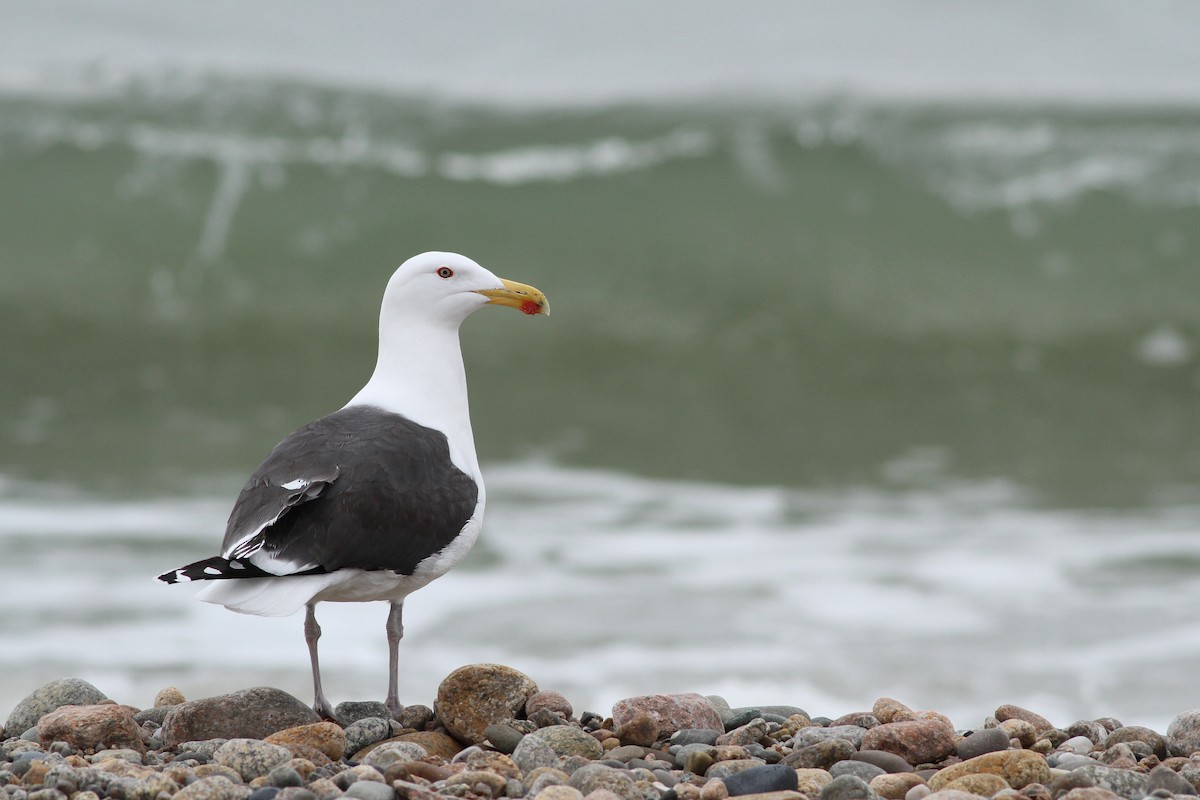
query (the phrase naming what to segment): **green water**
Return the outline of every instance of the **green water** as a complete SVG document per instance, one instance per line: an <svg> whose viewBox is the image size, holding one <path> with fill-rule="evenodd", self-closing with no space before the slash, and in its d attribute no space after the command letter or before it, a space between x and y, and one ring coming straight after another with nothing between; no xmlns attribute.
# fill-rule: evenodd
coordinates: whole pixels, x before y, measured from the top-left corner
<svg viewBox="0 0 1200 800"><path fill-rule="evenodd" d="M821 487L1007 479L1055 505L1141 505L1196 496L1200 475L1200 114L1188 111L865 105L833 100L788 108L730 105L622 106L585 110L492 110L281 83L212 80L137 82L92 96L28 94L0 98L0 475L141 495L233 486L283 434L347 401L371 372L378 300L392 267L426 248L460 250L499 274L546 290L554 316L532 320L497 309L475 315L463 329L478 447L484 461L536 458L663 477Z"/></svg>

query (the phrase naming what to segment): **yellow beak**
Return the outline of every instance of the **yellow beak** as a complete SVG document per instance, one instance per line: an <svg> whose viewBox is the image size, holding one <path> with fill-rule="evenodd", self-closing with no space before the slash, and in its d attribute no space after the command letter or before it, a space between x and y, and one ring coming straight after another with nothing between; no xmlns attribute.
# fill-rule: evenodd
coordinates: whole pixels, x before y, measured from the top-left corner
<svg viewBox="0 0 1200 800"><path fill-rule="evenodd" d="M548 301L544 293L534 287L505 279L501 279L504 288L489 290L481 290L477 292L488 298L488 303L516 308L524 313L532 315L540 314L549 315Z"/></svg>

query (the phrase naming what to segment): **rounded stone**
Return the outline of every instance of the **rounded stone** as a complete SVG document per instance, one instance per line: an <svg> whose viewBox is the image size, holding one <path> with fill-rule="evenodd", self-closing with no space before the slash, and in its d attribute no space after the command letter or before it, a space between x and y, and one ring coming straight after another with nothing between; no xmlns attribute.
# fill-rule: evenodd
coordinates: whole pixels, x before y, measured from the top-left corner
<svg viewBox="0 0 1200 800"><path fill-rule="evenodd" d="M781 763L797 769L817 769L828 770L833 764L850 758L856 751L855 746L849 741L839 738L833 738L795 750L783 758Z"/></svg>
<svg viewBox="0 0 1200 800"><path fill-rule="evenodd" d="M553 690L545 690L534 693L526 702L525 707L526 718L541 710L548 710L565 720L569 720L573 715L573 707L561 693Z"/></svg>
<svg viewBox="0 0 1200 800"><path fill-rule="evenodd" d="M185 702L172 707L163 722L162 729L164 746L173 748L184 742L219 738L230 739L261 739L283 729L320 722L319 715L297 698L281 690L269 687L256 687L224 695Z"/></svg>
<svg viewBox="0 0 1200 800"><path fill-rule="evenodd" d="M602 745L594 738L579 728L572 725L557 725L540 728L526 735L526 739L532 737L546 743L558 756L569 756L576 755L593 760L601 758L604 752Z"/></svg>
<svg viewBox="0 0 1200 800"><path fill-rule="evenodd" d="M57 741L66 742L81 750L100 750L108 748L128 748L144 753L146 748L141 739L141 729L134 720L132 710L128 707L111 704L96 705L72 705L62 706L42 716L37 725L37 737L45 744Z"/></svg>
<svg viewBox="0 0 1200 800"><path fill-rule="evenodd" d="M755 743L767 736L768 728L767 721L759 717L729 731L718 738L717 745L738 745L743 746Z"/></svg>
<svg viewBox="0 0 1200 800"><path fill-rule="evenodd" d="M1200 709L1194 709L1185 711L1177 715L1168 726L1166 734L1166 743L1171 754L1175 756L1189 756L1195 752L1200 751Z"/></svg>
<svg viewBox="0 0 1200 800"><path fill-rule="evenodd" d="M978 773L959 777L944 786L942 790L957 790L984 797L990 797L1000 791L1011 788L1005 779L998 775L987 773Z"/></svg>
<svg viewBox="0 0 1200 800"><path fill-rule="evenodd" d="M853 775L868 783L874 778L880 775L887 774L885 770L873 764L857 760L849 759L833 764L829 769L830 774L835 778L844 775Z"/></svg>
<svg viewBox="0 0 1200 800"><path fill-rule="evenodd" d="M1120 796L1109 790L1099 787L1082 787L1072 789L1060 796L1058 796L1058 800L1118 800Z"/></svg>
<svg viewBox="0 0 1200 800"><path fill-rule="evenodd" d="M1060 747L1063 751L1068 751L1076 754L1085 755L1090 752L1094 746L1094 742L1090 739L1084 736L1074 736L1063 741Z"/></svg>
<svg viewBox="0 0 1200 800"><path fill-rule="evenodd" d="M724 779L729 796L739 796L779 791L796 791L798 782L795 769L782 765L762 765L736 773Z"/></svg>
<svg viewBox="0 0 1200 800"><path fill-rule="evenodd" d="M228 741L215 751L213 757L214 762L235 771L246 781L268 774L272 769L291 760L292 754L286 748L254 739L236 738Z"/></svg>
<svg viewBox="0 0 1200 800"><path fill-rule="evenodd" d="M533 679L510 667L496 664L477 664L460 667L445 678L437 690L436 713L438 719L452 736L466 744L481 744L486 738L485 731L488 725L518 717L531 697L539 691Z"/></svg>
<svg viewBox="0 0 1200 800"><path fill-rule="evenodd" d="M537 794L532 795L533 800L583 800L584 794L578 789L570 785L550 784L540 789Z"/></svg>
<svg viewBox="0 0 1200 800"><path fill-rule="evenodd" d="M850 756L852 760L861 761L874 765L888 773L911 773L914 767L903 758L895 754L880 750L862 750Z"/></svg>
<svg viewBox="0 0 1200 800"><path fill-rule="evenodd" d="M956 737L952 727L935 718L896 722L883 724L866 731L860 745L862 750L882 750L897 755L914 765L938 762L955 751Z"/></svg>
<svg viewBox="0 0 1200 800"><path fill-rule="evenodd" d="M956 752L959 758L968 760L987 753L1002 751L1008 749L1010 744L1010 738L1004 729L998 727L975 731L963 738L956 746Z"/></svg>
<svg viewBox="0 0 1200 800"><path fill-rule="evenodd" d="M413 743L423 747L428 754L449 761L461 752L464 748L455 738L440 730L433 731L419 731L403 734L396 738L400 741Z"/></svg>
<svg viewBox="0 0 1200 800"><path fill-rule="evenodd" d="M628 774L623 771L601 764L589 764L575 770L571 775L568 785L578 789L585 797L598 790L609 790L623 800L643 800L641 792Z"/></svg>
<svg viewBox="0 0 1200 800"><path fill-rule="evenodd" d="M1037 734L1055 727L1047 719L1036 713L1012 704L1005 704L997 708L994 716L998 721L1003 722L1012 719L1017 719L1030 723Z"/></svg>
<svg viewBox="0 0 1200 800"><path fill-rule="evenodd" d="M1178 773L1166 766L1160 765L1149 772L1145 789L1149 794L1159 789L1164 789L1174 795L1194 795L1198 793L1195 787Z"/></svg>
<svg viewBox="0 0 1200 800"><path fill-rule="evenodd" d="M485 729L486 740L500 753L512 754L519 745L525 734L508 724L502 723L494 723Z"/></svg>
<svg viewBox="0 0 1200 800"><path fill-rule="evenodd" d="M670 743L673 745L681 745L696 744L715 745L717 740L722 732L714 729L681 729L670 736Z"/></svg>
<svg viewBox="0 0 1200 800"><path fill-rule="evenodd" d="M843 725L841 726L817 727L808 727L798 730L792 740L792 748L806 747L812 744L832 739L843 739L853 744L856 749L861 747L867 730L857 726Z"/></svg>
<svg viewBox="0 0 1200 800"><path fill-rule="evenodd" d="M926 791L922 795L925 800L979 800L979 796L959 789L944 789L937 791L929 791L929 787L914 787L910 794L916 793L923 789Z"/></svg>
<svg viewBox="0 0 1200 800"><path fill-rule="evenodd" d="M354 723L367 718L382 718L386 720L392 719L392 713L384 703L377 701L344 701L336 705L334 709L334 716L337 722L344 727L348 727Z"/></svg>
<svg viewBox="0 0 1200 800"><path fill-rule="evenodd" d="M999 728L1006 732L1010 739L1015 739L1025 748L1031 747L1037 740L1037 732L1032 724L1023 719L1013 718L1001 722Z"/></svg>
<svg viewBox="0 0 1200 800"><path fill-rule="evenodd" d="M1009 751L989 753L941 769L927 781L933 793L943 789L951 782L965 775L987 773L996 774L1003 778L1011 788L1020 789L1030 784L1049 784L1051 777L1050 770L1045 760L1040 754L1026 750L1009 750Z"/></svg>
<svg viewBox="0 0 1200 800"><path fill-rule="evenodd" d="M65 678L49 682L23 698L11 711L4 725L10 736L17 736L35 726L44 715L64 705L94 705L107 698L92 684L77 678Z"/></svg>
<svg viewBox="0 0 1200 800"><path fill-rule="evenodd" d="M344 753L354 754L370 745L391 737L391 725L388 719L380 717L367 717L355 721L346 726L343 732L345 743Z"/></svg>
<svg viewBox="0 0 1200 800"><path fill-rule="evenodd" d="M1131 769L1120 769L1097 764L1077 768L1073 773L1081 773L1091 780L1094 785L1108 790L1126 798L1140 798L1147 793L1146 787L1148 782L1147 774L1137 772Z"/></svg>
<svg viewBox="0 0 1200 800"><path fill-rule="evenodd" d="M870 788L884 800L904 800L909 790L916 786L923 785L925 781L918 775L911 772L904 773L887 773L873 778L869 783Z"/></svg>
<svg viewBox="0 0 1200 800"><path fill-rule="evenodd" d="M764 765L762 760L750 758L719 760L705 772L705 777L710 779L714 778L725 779L738 773Z"/></svg>
<svg viewBox="0 0 1200 800"><path fill-rule="evenodd" d="M658 736L669 736L679 730L689 728L703 728L724 731L725 727L721 717L712 700L696 693L646 695L623 699L614 704L612 718L617 726L623 725L640 712L650 713L658 723Z"/></svg>
<svg viewBox="0 0 1200 800"><path fill-rule="evenodd" d="M820 800L872 800L872 792L868 783L859 778L852 775L843 775L843 776L835 778L820 791Z"/></svg>
<svg viewBox="0 0 1200 800"><path fill-rule="evenodd" d="M425 757L430 753L422 746L414 742L398 741L387 741L370 750L361 760L361 764L383 772L393 764L406 761L416 761Z"/></svg>
<svg viewBox="0 0 1200 800"><path fill-rule="evenodd" d="M852 712L833 720L830 727L834 727L850 725L868 729L881 724L880 720L871 713L867 712Z"/></svg>
<svg viewBox="0 0 1200 800"><path fill-rule="evenodd" d="M871 714L882 724L915 719L915 714L912 709L899 701L888 697L881 697L873 704Z"/></svg>
<svg viewBox="0 0 1200 800"><path fill-rule="evenodd" d="M188 785L172 796L171 800L246 800L251 792L250 787L236 783L224 776L218 775L206 776Z"/></svg>
<svg viewBox="0 0 1200 800"><path fill-rule="evenodd" d="M292 750L298 747L310 747L316 749L334 761L341 759L346 750L346 736L343 728L334 722L325 721L316 723L288 728L274 733L266 737L264 741L282 746Z"/></svg>
<svg viewBox="0 0 1200 800"><path fill-rule="evenodd" d="M623 723L617 726L615 736L624 744L638 745L644 747L650 747L656 742L659 736L659 726L657 718L652 714L646 711L638 711Z"/></svg>
<svg viewBox="0 0 1200 800"><path fill-rule="evenodd" d="M523 774L528 774L541 767L556 767L558 763L558 754L553 747L540 737L532 735L526 735L521 739L512 753L512 759Z"/></svg>
<svg viewBox="0 0 1200 800"><path fill-rule="evenodd" d="M379 782L360 780L352 784L346 791L344 796L354 798L358 800L395 800L395 791L391 785Z"/></svg>
<svg viewBox="0 0 1200 800"><path fill-rule="evenodd" d="M289 763L285 763L277 766L271 770L266 776L266 782L268 786L282 788L290 786L302 786L304 783L304 779L296 769Z"/></svg>
<svg viewBox="0 0 1200 800"><path fill-rule="evenodd" d="M794 770L797 776L797 791L810 797L819 795L822 789L832 781L832 777L828 771L822 769L800 768Z"/></svg>
<svg viewBox="0 0 1200 800"><path fill-rule="evenodd" d="M1166 741L1163 736L1151 729L1143 726L1130 725L1119 728L1109 734L1106 739L1106 747L1118 743L1127 743L1140 742L1148 745L1153 753L1161 760L1168 757Z"/></svg>

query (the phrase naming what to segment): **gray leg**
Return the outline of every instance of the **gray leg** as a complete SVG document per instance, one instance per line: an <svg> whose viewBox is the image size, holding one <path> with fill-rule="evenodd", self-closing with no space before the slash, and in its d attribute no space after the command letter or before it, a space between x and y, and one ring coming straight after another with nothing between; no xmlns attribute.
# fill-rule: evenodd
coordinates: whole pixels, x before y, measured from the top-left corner
<svg viewBox="0 0 1200 800"><path fill-rule="evenodd" d="M403 602L392 602L386 625L386 630L389 649L389 687L385 704L392 714L397 717L404 709L398 698L398 646L403 634L402 612Z"/></svg>
<svg viewBox="0 0 1200 800"><path fill-rule="evenodd" d="M315 618L315 603L311 603L306 606L306 616L304 628L305 636L309 651L313 678L315 698L313 708L323 719L334 720L334 713L332 707L324 695L321 682L318 655L317 643L321 635L321 629Z"/></svg>

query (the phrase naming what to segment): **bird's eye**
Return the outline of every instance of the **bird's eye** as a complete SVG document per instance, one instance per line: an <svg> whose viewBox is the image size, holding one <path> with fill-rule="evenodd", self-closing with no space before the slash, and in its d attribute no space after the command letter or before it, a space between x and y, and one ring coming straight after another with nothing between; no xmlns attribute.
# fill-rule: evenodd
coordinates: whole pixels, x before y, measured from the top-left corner
<svg viewBox="0 0 1200 800"><path fill-rule="evenodd" d="M436 274L440 277L444 279L450 278L454 275L454 271L450 267L446 266L441 266L436 270Z"/></svg>

